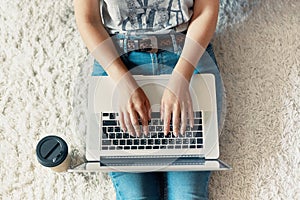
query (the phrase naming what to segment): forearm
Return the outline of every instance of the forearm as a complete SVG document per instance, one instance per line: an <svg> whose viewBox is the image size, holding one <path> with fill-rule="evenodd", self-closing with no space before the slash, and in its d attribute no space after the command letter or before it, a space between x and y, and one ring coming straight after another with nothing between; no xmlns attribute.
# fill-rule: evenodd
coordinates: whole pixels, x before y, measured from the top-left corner
<svg viewBox="0 0 300 200"><path fill-rule="evenodd" d="M109 35L105 29L102 23L99 13L99 6L96 1L90 0L87 3L81 0L75 0L74 3L76 21L78 29L84 42L89 50L112 79L116 81L120 79L124 74L128 72L126 67L121 60L117 51ZM97 9L93 10L94 7L98 7ZM95 14L89 14L93 12Z"/></svg>
<svg viewBox="0 0 300 200"><path fill-rule="evenodd" d="M218 17L219 1L217 0L212 0L206 1L202 0L198 0L194 2L194 13L187 31L187 37L186 42L183 48L182 55L179 59L177 64L175 68L176 71L181 73L187 80L190 80L195 69L196 68L195 63L197 63L204 52L212 37L215 31Z"/></svg>

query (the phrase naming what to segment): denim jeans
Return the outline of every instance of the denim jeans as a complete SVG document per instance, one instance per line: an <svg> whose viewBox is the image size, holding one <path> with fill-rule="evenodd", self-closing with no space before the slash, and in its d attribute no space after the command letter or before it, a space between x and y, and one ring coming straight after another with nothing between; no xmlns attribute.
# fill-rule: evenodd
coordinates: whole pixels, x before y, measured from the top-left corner
<svg viewBox="0 0 300 200"><path fill-rule="evenodd" d="M208 184L211 171L181 171L179 172L159 172L137 173L111 172L109 173L116 191L116 196L118 200L125 199L125 200L136 199L145 199L149 200L160 199L188 200L193 199L208 199ZM133 51L125 53L120 57L132 74L154 75L165 74L170 74L178 61L182 48L181 48L176 52L165 50L160 50L156 53L143 52L139 51ZM209 44L206 50L206 56L210 56L208 60L202 56L194 73L211 73L215 75L217 96L218 118L219 118L222 107L222 101L223 87L221 78L211 44ZM92 76L107 76L106 73L96 60L94 63Z"/></svg>

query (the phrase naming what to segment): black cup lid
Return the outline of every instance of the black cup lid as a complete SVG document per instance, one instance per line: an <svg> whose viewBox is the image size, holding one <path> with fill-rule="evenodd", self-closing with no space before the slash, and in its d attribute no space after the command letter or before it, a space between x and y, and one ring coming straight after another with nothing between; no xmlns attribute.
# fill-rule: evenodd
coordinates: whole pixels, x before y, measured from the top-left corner
<svg viewBox="0 0 300 200"><path fill-rule="evenodd" d="M57 136L50 135L50 136L45 137L41 140L39 142L37 145L36 149L36 153L38 161L44 166L49 167L53 167L57 166L63 162L66 158L68 154L68 147L65 141L61 138Z"/></svg>

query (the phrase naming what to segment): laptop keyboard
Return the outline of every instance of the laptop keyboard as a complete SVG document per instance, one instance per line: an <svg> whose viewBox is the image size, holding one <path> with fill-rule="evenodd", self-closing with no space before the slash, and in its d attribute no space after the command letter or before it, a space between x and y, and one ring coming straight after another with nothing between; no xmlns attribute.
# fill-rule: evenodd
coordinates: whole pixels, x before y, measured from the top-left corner
<svg viewBox="0 0 300 200"><path fill-rule="evenodd" d="M179 134L177 138L173 133L172 124L171 122L170 128L170 132L166 137L163 132L164 129L163 123L160 119L160 112L151 112L151 120L149 123L149 132L147 136L143 134L139 137L132 136L127 132L123 132L120 127L119 123L117 119L117 113L108 113L106 112L102 113L102 137L101 146L102 150L131 150L164 149L199 149L203 148L203 130L202 115L202 111L195 111L194 114L194 125L195 126L191 127L187 125L186 130L184 135Z"/></svg>

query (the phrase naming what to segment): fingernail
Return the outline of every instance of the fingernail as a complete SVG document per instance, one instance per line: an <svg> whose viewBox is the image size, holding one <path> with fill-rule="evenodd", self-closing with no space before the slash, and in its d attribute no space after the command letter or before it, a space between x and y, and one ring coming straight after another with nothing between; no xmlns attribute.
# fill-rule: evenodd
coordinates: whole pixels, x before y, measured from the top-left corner
<svg viewBox="0 0 300 200"><path fill-rule="evenodd" d="M129 132L130 135L134 137L135 137L135 133L131 132Z"/></svg>
<svg viewBox="0 0 300 200"><path fill-rule="evenodd" d="M148 126L144 126L143 129L143 131L145 135L148 135Z"/></svg>

